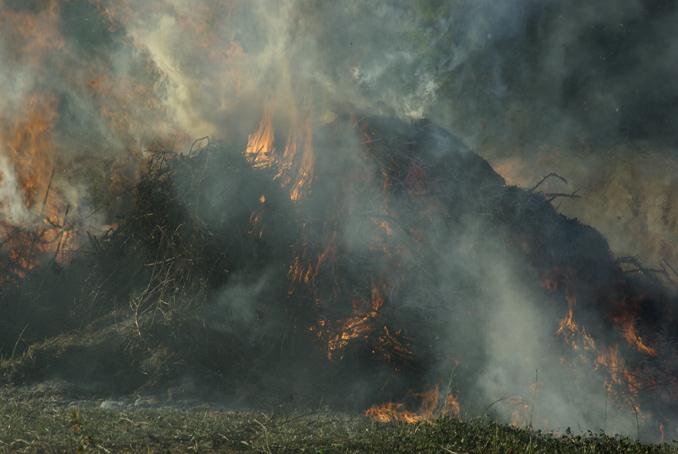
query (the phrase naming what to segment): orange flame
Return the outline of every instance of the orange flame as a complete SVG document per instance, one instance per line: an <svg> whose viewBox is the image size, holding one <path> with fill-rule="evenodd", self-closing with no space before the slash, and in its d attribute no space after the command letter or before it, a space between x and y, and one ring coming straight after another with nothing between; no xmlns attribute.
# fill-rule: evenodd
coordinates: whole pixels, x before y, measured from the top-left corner
<svg viewBox="0 0 678 454"><path fill-rule="evenodd" d="M371 305L371 309L365 313L356 315L340 322L339 332L328 339L328 348L327 355L330 360L338 353L345 349L351 340L359 338L365 338L374 331L374 327L372 321L378 317L379 311L384 303L384 297L381 288L374 284L372 288Z"/></svg>
<svg viewBox="0 0 678 454"><path fill-rule="evenodd" d="M60 3L56 0L46 0L37 12L16 10L9 8L4 8L4 1L0 0L0 27L3 31L3 37L13 40L13 48L20 60L31 65L38 64L49 52L64 47L64 40L59 29Z"/></svg>
<svg viewBox="0 0 678 454"><path fill-rule="evenodd" d="M24 116L16 119L8 132L4 134L0 132L0 141L12 164L22 193L25 206L30 209L40 202L46 193L54 163L54 148L50 136L57 117L57 111L56 98L49 96L34 95L29 97L26 103Z"/></svg>
<svg viewBox="0 0 678 454"><path fill-rule="evenodd" d="M623 335L628 344L636 348L636 350L649 356L655 357L657 353L655 349L649 346L642 340L637 331L633 317L629 314L624 314L614 320L621 325Z"/></svg>
<svg viewBox="0 0 678 454"><path fill-rule="evenodd" d="M421 399L420 409L416 412L407 410L405 404L390 402L383 404L373 406L366 410L364 415L380 423L397 422L403 422L409 424L415 424L423 422L429 422L439 417L446 416L459 417L461 409L457 396L451 393L446 394L442 400L439 385L435 385L431 390L421 393L415 395Z"/></svg>
<svg viewBox="0 0 678 454"><path fill-rule="evenodd" d="M566 314L560 322L556 334L562 337L565 343L571 346L575 351L578 348L575 337L579 329L575 321L574 314L574 307L576 303L576 298L569 292L567 292L566 297L568 308Z"/></svg>
<svg viewBox="0 0 678 454"><path fill-rule="evenodd" d="M66 260L65 252L67 244L73 241L73 234L67 227L68 207L63 207L58 188L54 183L54 174L56 163L55 148L50 136L57 118L57 105L56 98L52 96L35 94L28 97L23 110L14 120L6 122L9 126L0 131L0 150L3 154L0 170L0 183L3 187L3 198L0 202L0 233L3 238L3 246L17 270L12 273L21 278L36 265L39 256L49 253L55 261L60 262ZM6 197L8 193L19 194L12 201ZM21 212L22 216L16 217L15 212Z"/></svg>
<svg viewBox="0 0 678 454"><path fill-rule="evenodd" d="M244 154L249 163L255 168L267 168L276 167L276 174L274 178L284 187L289 187L290 199L295 202L304 198L309 191L314 176L315 160L315 154L313 144L313 133L311 120L306 119L300 128L296 124L291 130L281 157L277 156L275 145L275 134L272 118L272 111L270 107L265 110L258 129L248 137L248 142ZM296 168L296 176L292 178L292 172ZM298 149L302 149L301 156L298 156Z"/></svg>
<svg viewBox="0 0 678 454"><path fill-rule="evenodd" d="M595 340L585 328L578 326L575 320L574 310L576 303L576 299L572 291L567 287L567 283L561 280L567 276L557 273L544 279L544 288L551 293L557 291L562 284L566 284L565 293L568 306L566 314L560 322L556 332L573 351L580 351L579 360L592 363L596 369L603 369L608 373L605 382L605 388L608 394L620 402L630 405L639 413L638 394L642 384L638 375L627 368L618 344L598 346ZM642 340L637 331L632 311L627 311L611 319L619 327L626 342L640 352L652 356L656 356L656 351ZM622 306L628 309L627 305ZM586 355L587 351L591 356Z"/></svg>
<svg viewBox="0 0 678 454"><path fill-rule="evenodd" d="M274 131L272 121L272 117L271 108L266 108L258 128L255 133L249 135L245 152L245 156L253 167L258 168L267 168L275 165Z"/></svg>
<svg viewBox="0 0 678 454"><path fill-rule="evenodd" d="M305 129L303 150L299 169L296 180L290 192L290 197L292 201L297 201L303 198L305 194L309 191L309 187L314 175L315 159L315 155L313 145L313 135L310 121L306 120L304 128Z"/></svg>
<svg viewBox="0 0 678 454"><path fill-rule="evenodd" d="M425 420L422 416L414 412L405 410L405 405L402 403L389 402L384 404L371 407L365 411L364 415L378 422L385 423L398 421L410 424L415 424Z"/></svg>

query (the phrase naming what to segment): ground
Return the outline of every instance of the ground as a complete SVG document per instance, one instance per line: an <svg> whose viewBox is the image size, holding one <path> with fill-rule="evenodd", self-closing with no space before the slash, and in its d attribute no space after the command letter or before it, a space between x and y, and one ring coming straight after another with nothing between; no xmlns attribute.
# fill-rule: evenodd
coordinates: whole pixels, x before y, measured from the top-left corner
<svg viewBox="0 0 678 454"><path fill-rule="evenodd" d="M281 410L275 412L237 411L216 405L196 402L163 402L148 398L93 399L69 399L43 388L24 389L4 388L0 393L0 452L252 452L275 453L317 452L328 453L380 452L399 453L425 452L438 453L608 453L613 452L636 453L665 453L678 452L678 444L642 445L631 440L592 434L585 436L564 435L559 437L495 424L485 420L468 420L443 419L417 425L395 424L378 424L362 416L333 414L321 409L305 412Z"/></svg>

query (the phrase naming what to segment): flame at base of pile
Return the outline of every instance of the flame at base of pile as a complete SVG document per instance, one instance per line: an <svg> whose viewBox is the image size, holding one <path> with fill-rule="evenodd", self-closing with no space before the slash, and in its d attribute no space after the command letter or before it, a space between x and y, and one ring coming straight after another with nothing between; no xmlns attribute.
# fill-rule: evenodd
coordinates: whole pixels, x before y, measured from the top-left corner
<svg viewBox="0 0 678 454"><path fill-rule="evenodd" d="M414 395L421 399L420 408L416 412L407 410L405 403L399 403L389 402L384 404L372 406L365 411L364 415L378 422L384 423L395 422L403 422L409 424L415 424L425 422L430 422L438 418L445 417L451 417L456 418L460 416L461 408L457 397L451 393L441 394L438 384L428 391Z"/></svg>

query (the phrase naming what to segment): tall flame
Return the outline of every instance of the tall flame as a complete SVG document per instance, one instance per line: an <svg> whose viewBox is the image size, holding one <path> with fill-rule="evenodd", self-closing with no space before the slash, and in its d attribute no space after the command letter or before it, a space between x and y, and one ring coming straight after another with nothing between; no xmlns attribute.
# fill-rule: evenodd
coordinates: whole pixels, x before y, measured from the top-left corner
<svg viewBox="0 0 678 454"><path fill-rule="evenodd" d="M308 119L302 122L294 121L281 157L277 155L275 144L275 131L273 125L272 107L267 107L264 111L261 121L256 131L248 137L248 141L244 154L249 163L255 168L276 168L275 179L284 187L289 187L290 199L295 202L304 198L309 191L314 174L315 162L315 153L313 145L313 136L312 121ZM298 150L302 150L299 156Z"/></svg>
<svg viewBox="0 0 678 454"><path fill-rule="evenodd" d="M649 356L655 357L657 354L656 350L645 343L640 336L637 331L634 319L630 314L626 313L621 316L616 318L616 321L621 327L624 338L629 345L633 346L636 350Z"/></svg>
<svg viewBox="0 0 678 454"><path fill-rule="evenodd" d="M26 103L24 115L14 120L8 131L0 133L0 142L16 177L16 181L22 194L22 200L26 209L30 210L35 208L42 210L40 203L48 203L44 200L50 181L50 176L55 163L54 148L50 135L57 117L56 98L49 96L34 95L29 97Z"/></svg>
<svg viewBox="0 0 678 454"><path fill-rule="evenodd" d="M57 118L57 102L55 97L42 94L34 94L28 97L21 113L6 122L6 127L0 131L0 226L3 247L15 269L7 271L21 278L38 263L40 256L47 254L58 263L66 260L67 244L74 241L67 225L69 209L63 202L54 180L57 163L52 134Z"/></svg>
<svg viewBox="0 0 678 454"><path fill-rule="evenodd" d="M258 168L264 168L271 167L276 163L275 158L275 143L274 131L272 121L272 113L270 108L266 108L258 128L253 134L249 135L245 152L245 156L253 167Z"/></svg>
<svg viewBox="0 0 678 454"><path fill-rule="evenodd" d="M302 155L296 180L290 191L290 196L291 200L296 201L300 200L309 191L311 182L313 178L315 162L315 154L313 146L313 134L311 124L309 120L307 120L304 125L304 138Z"/></svg>

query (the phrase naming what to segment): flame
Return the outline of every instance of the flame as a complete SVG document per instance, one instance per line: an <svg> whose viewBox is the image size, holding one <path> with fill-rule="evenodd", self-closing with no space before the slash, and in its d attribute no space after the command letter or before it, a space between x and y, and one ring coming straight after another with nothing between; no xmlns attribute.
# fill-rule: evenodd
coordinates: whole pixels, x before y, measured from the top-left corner
<svg viewBox="0 0 678 454"><path fill-rule="evenodd" d="M300 166L295 183L290 191L290 197L292 201L298 201L304 197L309 190L309 187L314 175L315 155L313 145L313 135L310 121L307 120L304 127L305 131L304 138L304 143Z"/></svg>
<svg viewBox="0 0 678 454"><path fill-rule="evenodd" d="M641 381L637 373L629 370L623 358L618 344L598 346L594 338L585 328L578 326L575 320L574 310L576 303L576 298L570 288L567 287L567 272L561 273L556 272L546 278L543 282L545 289L551 293L556 291L565 284L565 295L568 307L565 315L561 320L556 332L572 350L580 352L578 359L583 362L592 362L595 369L601 369L606 371L605 386L607 393L618 401L632 406L636 412L640 413L640 407L638 403L638 395L642 385ZM626 309L621 315L612 317L613 322L621 329L622 335L626 342L640 352L653 357L657 354L655 349L649 346L642 340L637 331L632 310L626 304L622 306Z"/></svg>
<svg viewBox="0 0 678 454"><path fill-rule="evenodd" d="M65 64L71 56L61 31L63 26L61 6L65 3L58 0L44 0L29 8L19 7L19 3L0 0L0 29L7 44L7 64L16 68L19 74L26 71L36 76L36 83L27 82L25 92L8 94L7 108L0 115L0 239L3 253L14 263L6 264L18 270L4 270L21 278L45 258L61 264L69 260L70 251L77 248L80 237L74 227L81 220L76 206L71 212L66 195L71 187L59 170L69 167L68 153L61 153L64 144L53 140L74 134L54 133L58 123L59 94L44 91L44 80L55 75L69 84L67 92L73 91L86 102L93 102L102 121L124 149L133 153L142 149L140 138L169 137L168 132L176 129L167 121L148 121L166 119L158 85L139 80L135 75L119 75L99 59L81 61L75 68ZM112 27L123 10L123 1L113 3L100 0L88 0L101 11ZM156 73L157 69L151 59L140 59L146 65L147 73ZM122 174L113 169L111 173L111 187ZM135 45L134 40L124 40L124 46ZM153 129L149 123L157 123Z"/></svg>
<svg viewBox="0 0 678 454"><path fill-rule="evenodd" d="M25 114L15 120L7 133L0 133L0 141L3 145L3 151L7 153L15 174L20 189L22 194L25 207L29 209L35 208L45 195L50 182L50 175L54 167L54 148L51 138L51 133L57 118L57 106L56 99L51 96L41 96L36 94L28 98L25 107Z"/></svg>
<svg viewBox="0 0 678 454"><path fill-rule="evenodd" d="M51 136L57 117L57 102L55 96L34 94L28 97L21 113L14 119L7 122L8 126L0 131L0 151L2 155L0 170L0 234L3 240L3 248L16 269L10 272L20 278L36 266L39 256L49 254L58 263L66 260L66 246L73 241L73 235L67 225L68 207L63 205L59 191L54 182L56 165L55 148Z"/></svg>
<svg viewBox="0 0 678 454"><path fill-rule="evenodd" d="M272 122L272 113L270 108L266 108L258 128L255 133L249 135L245 152L245 156L253 167L258 168L265 168L272 167L275 163L275 149L274 144L275 140Z"/></svg>
<svg viewBox="0 0 678 454"><path fill-rule="evenodd" d="M577 327L576 323L574 319L574 313L572 305L568 305L568 309L564 318L560 321L558 330L557 330L556 334L560 335L566 332L573 333L577 333Z"/></svg>
<svg viewBox="0 0 678 454"><path fill-rule="evenodd" d="M566 314L560 322L556 334L557 335L562 337L566 344L570 345L575 350L577 350L576 334L578 333L579 329L575 321L574 314L574 307L576 303L576 299L574 295L567 291L566 295L566 299L568 307Z"/></svg>
<svg viewBox="0 0 678 454"><path fill-rule="evenodd" d="M400 403L390 402L373 406L367 409L364 414L371 419L381 423L396 422L403 422L409 424L414 424L433 421L436 418L444 416L459 417L461 409L457 396L448 392L442 400L439 385L435 385L431 390L414 395L421 400L419 411L415 412L407 410L404 403Z"/></svg>
<svg viewBox="0 0 678 454"><path fill-rule="evenodd" d="M293 167L297 152L297 143L298 139L296 129L293 129L288 136L285 148L281 159L278 163L278 167L275 179L278 180L283 187L289 186L292 180L290 173Z"/></svg>
<svg viewBox="0 0 678 454"><path fill-rule="evenodd" d="M311 259L310 263L305 264L306 260L301 255L297 255L293 260L288 269L288 277L291 287L290 291L293 292L295 284L303 283L310 284L314 282L318 275L323 264L335 253L336 249L335 241L336 239L336 234L333 234L329 239L325 247L315 260Z"/></svg>
<svg viewBox="0 0 678 454"><path fill-rule="evenodd" d="M638 403L638 393L640 389L640 383L636 375L629 371L626 366L624 359L620 355L618 345L613 345L606 349L602 349L597 356L596 361L597 366L605 367L608 372L609 378L605 383L605 387L609 395L616 396L622 401L632 406L636 412L640 413L640 407Z"/></svg>
<svg viewBox="0 0 678 454"><path fill-rule="evenodd" d="M406 359L412 359L414 354L402 337L402 332L398 330L392 333L388 326L384 326L382 334L379 336L377 345L373 351L373 353L380 353L387 363L393 364L397 372L399 369L397 364L394 360L397 358Z"/></svg>
<svg viewBox="0 0 678 454"><path fill-rule="evenodd" d="M244 154L249 163L255 168L276 168L275 179L284 187L289 187L290 199L295 202L304 198L308 193L314 176L315 160L315 153L313 145L313 136L312 123L309 118L305 122L294 121L281 157L277 156L275 145L275 135L272 118L272 111L270 107L265 109L263 116L256 131L248 137L248 142ZM301 148L301 156L297 155Z"/></svg>
<svg viewBox="0 0 678 454"><path fill-rule="evenodd" d="M596 364L606 367L609 372L610 378L614 384L618 384L622 383L622 379L623 361L619 354L619 349L617 345L613 345L607 349L602 349L597 356L596 360Z"/></svg>
<svg viewBox="0 0 678 454"><path fill-rule="evenodd" d="M515 396L508 399L508 403L514 406L514 410L512 412L510 420L510 425L514 427L518 427L525 426L529 423L529 414L530 406L528 402L521 397Z"/></svg>
<svg viewBox="0 0 678 454"><path fill-rule="evenodd" d="M615 321L621 326L623 335L628 344L636 348L636 350L649 356L655 357L657 353L655 349L647 345L641 338L637 332L634 319L630 314L626 313L621 316L616 318Z"/></svg>
<svg viewBox="0 0 678 454"><path fill-rule="evenodd" d="M37 65L51 52L64 47L64 39L60 32L60 3L56 0L45 0L37 12L16 10L5 7L4 1L0 0L0 27L3 31L3 36L13 40L13 50L21 61L30 65Z"/></svg>
<svg viewBox="0 0 678 454"><path fill-rule="evenodd" d="M451 393L448 393L445 399L445 407L449 413L449 415L458 418L461 413L461 406L457 396Z"/></svg>
<svg viewBox="0 0 678 454"><path fill-rule="evenodd" d="M425 420L422 416L417 414L417 413L405 410L405 404L389 402L384 404L371 407L365 411L364 415L378 422L383 423L398 421L410 424L415 424Z"/></svg>
<svg viewBox="0 0 678 454"><path fill-rule="evenodd" d="M384 303L384 298L382 290L379 286L373 284L371 295L371 306L370 310L364 313L356 315L340 322L340 327L337 333L330 337L327 342L327 355L330 360L338 353L344 350L351 341L358 338L366 338L374 331L373 321L379 316L379 312Z"/></svg>

